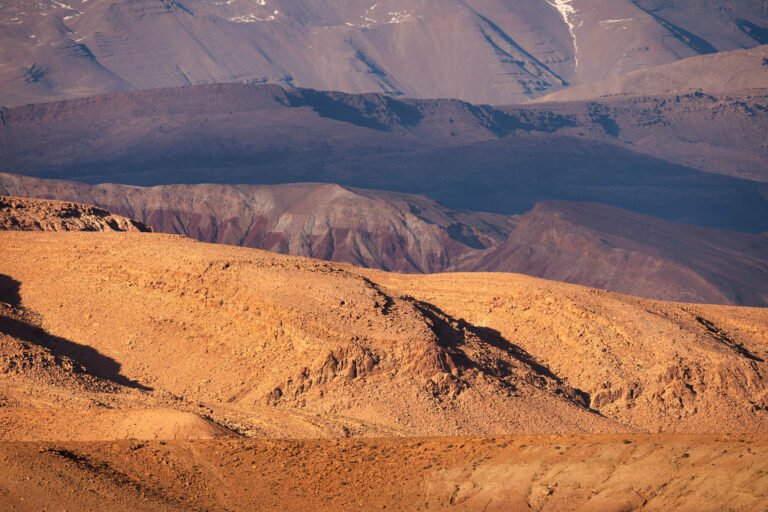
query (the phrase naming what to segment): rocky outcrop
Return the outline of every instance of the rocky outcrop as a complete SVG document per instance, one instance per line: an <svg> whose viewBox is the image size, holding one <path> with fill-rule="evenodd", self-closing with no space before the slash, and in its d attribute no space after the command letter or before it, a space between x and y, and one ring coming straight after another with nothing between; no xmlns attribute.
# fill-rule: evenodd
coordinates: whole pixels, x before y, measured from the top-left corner
<svg viewBox="0 0 768 512"><path fill-rule="evenodd" d="M151 232L150 228L138 221L114 215L101 208L68 202L0 196L0 230L27 231L124 231Z"/></svg>

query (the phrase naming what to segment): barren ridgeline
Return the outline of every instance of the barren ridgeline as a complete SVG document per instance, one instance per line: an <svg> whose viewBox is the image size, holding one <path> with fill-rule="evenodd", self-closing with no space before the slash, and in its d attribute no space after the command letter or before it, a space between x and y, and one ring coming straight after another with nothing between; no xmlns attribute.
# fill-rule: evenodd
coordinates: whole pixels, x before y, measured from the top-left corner
<svg viewBox="0 0 768 512"><path fill-rule="evenodd" d="M266 83L359 93L372 92L419 98L447 97L482 103L518 103L578 85L622 76L640 69L671 63L683 59L766 44L767 13L762 2L750 0L715 1L617 0L609 3L584 0L543 0L513 6L501 0L447 0L438 3L409 0L388 0L376 3L344 1L330 4L319 0L233 0L219 3L200 0L166 1L136 0L127 4L108 0L39 1L33 6L22 0L6 0L0 15L0 24L8 27L0 52L6 65L0 72L3 103L8 106L119 91L227 82Z"/></svg>

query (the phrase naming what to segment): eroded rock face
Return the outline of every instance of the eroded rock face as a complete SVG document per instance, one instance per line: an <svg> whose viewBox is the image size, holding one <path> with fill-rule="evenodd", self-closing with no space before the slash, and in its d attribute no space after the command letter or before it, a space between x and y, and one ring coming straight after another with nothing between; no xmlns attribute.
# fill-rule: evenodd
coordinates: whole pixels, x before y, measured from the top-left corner
<svg viewBox="0 0 768 512"><path fill-rule="evenodd" d="M494 247L507 237L515 222L507 216L453 210L421 196L354 189L337 185L309 184L270 186L183 185L149 188L112 185L89 186L81 183L48 181L9 175L0 175L0 190L17 195L52 198L94 204L113 212L140 220L160 232L183 234L202 241L244 246L291 254L352 263L368 267L407 272L435 272L457 267L470 254Z"/></svg>
<svg viewBox="0 0 768 512"><path fill-rule="evenodd" d="M740 421L737 417L762 416L768 394L766 383L766 344L761 309L710 307L679 304L659 307L659 303L587 289L574 289L562 296L555 292L554 283L540 282L544 288L535 289L515 284L515 278L501 274L495 278L497 289L485 288L483 275L452 275L413 276L405 287L406 278L376 273L382 284L407 293L417 293L453 316L459 314L471 325L481 325L501 339L506 339L555 375L567 378L567 382L590 407L606 416L639 425L645 430L662 431L675 424L697 429L717 417L736 428ZM475 286L484 290L465 297L458 284ZM724 402L711 399L716 396L727 397Z"/></svg>
<svg viewBox="0 0 768 512"><path fill-rule="evenodd" d="M119 216L113 215L101 208L75 203L57 201L0 196L0 230L21 231L124 231L151 232L150 228L143 223Z"/></svg>

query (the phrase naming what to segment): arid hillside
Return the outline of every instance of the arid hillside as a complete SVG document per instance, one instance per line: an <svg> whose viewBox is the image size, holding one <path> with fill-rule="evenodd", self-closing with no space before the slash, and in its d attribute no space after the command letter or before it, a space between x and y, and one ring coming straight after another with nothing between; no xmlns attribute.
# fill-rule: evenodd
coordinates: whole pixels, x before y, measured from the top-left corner
<svg viewBox="0 0 768 512"><path fill-rule="evenodd" d="M603 128L603 133L612 135L612 141L627 144L633 151L706 172L762 182L768 181L768 148L766 141L765 117L768 113L765 88L743 93L706 94L700 91L690 92L668 93L660 95L620 96L605 97L594 101L555 103L548 103L538 106L544 111L564 112L576 108L582 110L582 115ZM764 84L768 84L768 65L766 69Z"/></svg>
<svg viewBox="0 0 768 512"><path fill-rule="evenodd" d="M501 512L517 510L606 512L616 510L692 510L707 512L760 510L766 502L768 444L764 437L724 436L615 435L611 436L525 436L484 438L281 440L248 440L69 443L0 443L0 459L6 465L0 475L1 498L11 509L35 511L45 508L168 511L251 511L300 512L308 509L332 512L340 510L486 511Z"/></svg>
<svg viewBox="0 0 768 512"><path fill-rule="evenodd" d="M507 240L492 250L478 252L461 266L460 270L520 273L652 298L690 302L761 306L768 305L768 238L764 235L752 235L674 223L605 205L573 202L542 202L527 214L516 217L517 221Z"/></svg>
<svg viewBox="0 0 768 512"><path fill-rule="evenodd" d="M767 427L765 310L660 303L510 274L449 274L421 277L363 271L352 267L246 249L202 244L175 236L144 234L32 233L8 232L0 235L0 258L5 300L17 315L34 315L43 347L99 368L99 360L112 361L109 372L96 375L165 399L175 397L177 408L196 410L237 431L276 436L379 435L429 435L651 431L682 432L762 432Z"/></svg>
<svg viewBox="0 0 768 512"><path fill-rule="evenodd" d="M351 511L496 512L768 511L768 0L0 0L0 511L325 512Z"/></svg>
<svg viewBox="0 0 768 512"><path fill-rule="evenodd" d="M696 91L717 95L748 91L752 89L765 89L768 84L768 44L756 48L711 54L684 59L660 66L643 68L609 80L597 81L571 87L535 100L539 102L576 101L594 100L606 96L646 96L656 94L685 93Z"/></svg>
<svg viewBox="0 0 768 512"><path fill-rule="evenodd" d="M452 210L426 197L321 184L305 184L266 186L234 185L177 185L146 188L111 184L94 185L0 173L0 193L75 201L95 205L151 225L155 231L189 236L201 241L230 244L348 263L376 269L422 273L453 271L491 271L514 272L658 299L692 302L758 306L768 305L768 239L764 236L684 225L596 203L542 202L523 215L509 216Z"/></svg>
<svg viewBox="0 0 768 512"><path fill-rule="evenodd" d="M132 232L4 232L0 232L0 428L0 502L12 509L83 508L122 510L394 510L506 510L511 506L541 510L689 509L704 510L754 510L766 502L765 432L768 427L767 310L657 302L512 274L401 275L244 248L204 244L177 236ZM43 231L60 227L41 223Z"/></svg>
<svg viewBox="0 0 768 512"><path fill-rule="evenodd" d="M329 184L299 184L266 186L244 185L175 185L146 188L112 184L92 186L77 182L39 179L0 173L0 193L52 199L68 199L95 205L145 222L159 232L184 235L201 241L245 246L290 254L351 263L362 266L398 271L432 272L458 268L466 257L496 246L506 239L515 223L514 219L503 215L463 212L450 209L422 196L355 189Z"/></svg>

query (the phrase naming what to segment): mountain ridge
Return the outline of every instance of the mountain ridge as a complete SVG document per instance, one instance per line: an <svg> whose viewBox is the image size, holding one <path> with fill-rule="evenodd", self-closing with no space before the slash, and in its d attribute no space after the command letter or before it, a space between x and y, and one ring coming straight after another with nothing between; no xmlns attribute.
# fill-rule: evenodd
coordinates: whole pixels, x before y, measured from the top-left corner
<svg viewBox="0 0 768 512"><path fill-rule="evenodd" d="M525 214L510 216L451 210L425 197L323 184L304 184L269 186L181 185L146 188L109 184L94 186L79 183L37 179L0 173L0 193L92 203L151 225L156 231L185 235L202 241L237 245L355 264L366 267L407 272L486 271L509 271L614 290L658 299L762 306L768 302L764 291L768 278L766 235L750 235L673 223L600 204L556 201L542 202Z"/></svg>
<svg viewBox="0 0 768 512"><path fill-rule="evenodd" d="M768 230L768 204L765 199L766 147L760 143L761 126L768 126L768 112L762 106L765 94L737 97L695 94L623 100L619 102L502 107L476 106L453 100L399 100L380 95L357 95L230 84L125 93L5 110L5 124L0 127L0 149L5 155L5 170L39 176L142 185L207 182L269 184L299 182L320 182L425 195L456 210L482 210L505 214L523 213L542 200L571 200L600 202L673 221L751 232ZM50 143L42 148L33 141L42 139Z"/></svg>
<svg viewBox="0 0 768 512"><path fill-rule="evenodd" d="M686 58L672 63L637 70L611 80L588 83L576 86L535 99L534 103L573 101L581 101L616 96L647 96L655 94L688 93L692 91L698 91L710 94L736 94L754 89L764 89L768 83L768 45L763 45L752 49L736 50Z"/></svg>
<svg viewBox="0 0 768 512"><path fill-rule="evenodd" d="M768 497L768 0L55 0L0 0L0 464L0 508L23 510L281 511L398 510L469 511L758 510Z"/></svg>

